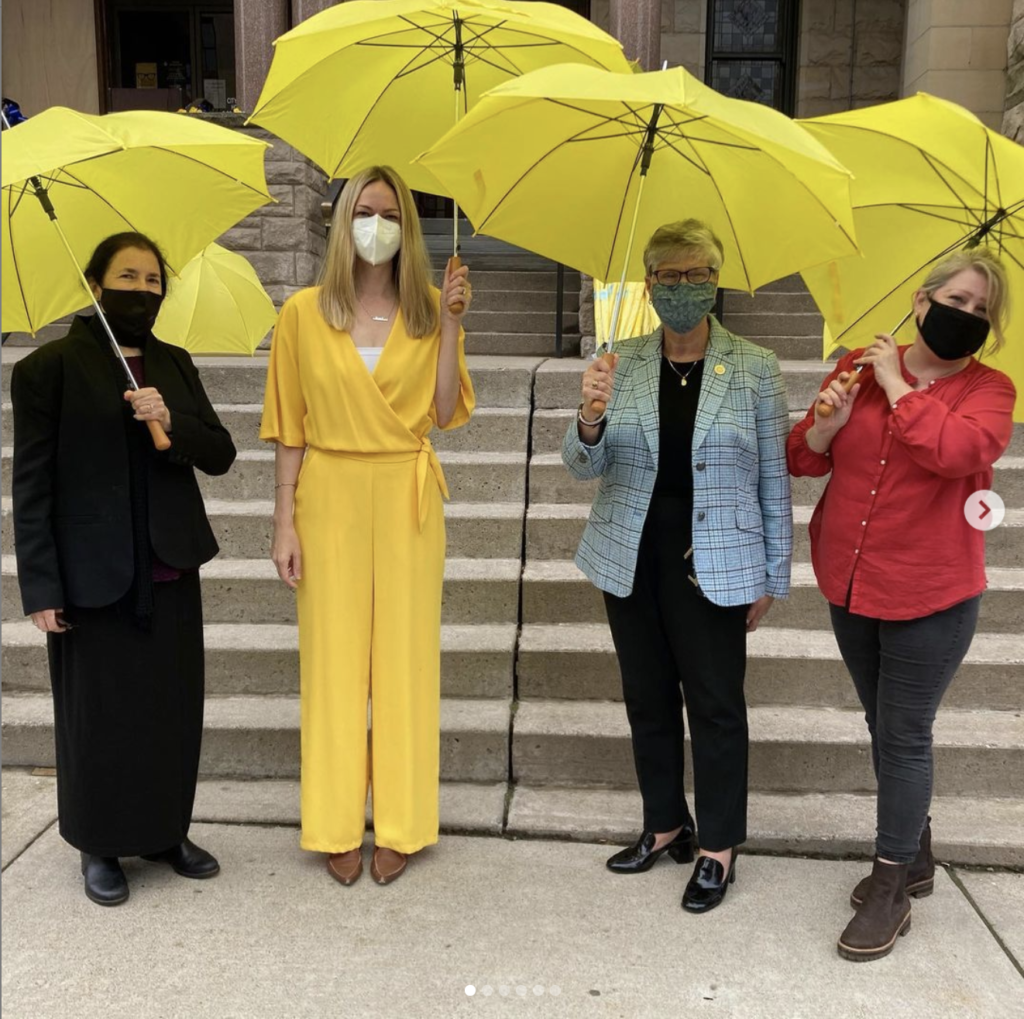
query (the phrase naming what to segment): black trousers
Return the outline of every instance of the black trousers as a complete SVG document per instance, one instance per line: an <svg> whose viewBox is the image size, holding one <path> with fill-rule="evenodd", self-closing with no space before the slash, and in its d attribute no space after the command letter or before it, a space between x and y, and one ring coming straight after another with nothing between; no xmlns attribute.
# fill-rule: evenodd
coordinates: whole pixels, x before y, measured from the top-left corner
<svg viewBox="0 0 1024 1019"><path fill-rule="evenodd" d="M854 614L844 608L831 604L832 624L844 662L850 672L862 704L871 737L873 763L878 785L876 854L895 863L911 863L917 855L931 800L933 784L932 729L940 702L971 645L977 622L981 596L977 596L930 616L904 621L887 621Z"/></svg>
<svg viewBox="0 0 1024 1019"><path fill-rule="evenodd" d="M50 672L54 703L59 829L65 840L79 850L101 856L125 857L159 852L177 845L188 835L197 781L203 723L204 693L203 625L199 575L197 570L172 581L154 584L154 612L150 631L140 630L133 618L134 599L131 595L109 607L88 609L69 607L65 615L74 627L65 634L48 634Z"/></svg>
<svg viewBox="0 0 1024 1019"><path fill-rule="evenodd" d="M720 607L707 600L691 581L691 561L688 557L691 501L656 497L652 502L641 541L633 591L624 599L605 593L606 610L620 665L624 699L631 730L636 771L644 806L644 830L668 832L691 820L684 789L684 698L691 739L696 815L700 847L714 852L740 845L746 838L748 731L744 690L747 606Z"/></svg>

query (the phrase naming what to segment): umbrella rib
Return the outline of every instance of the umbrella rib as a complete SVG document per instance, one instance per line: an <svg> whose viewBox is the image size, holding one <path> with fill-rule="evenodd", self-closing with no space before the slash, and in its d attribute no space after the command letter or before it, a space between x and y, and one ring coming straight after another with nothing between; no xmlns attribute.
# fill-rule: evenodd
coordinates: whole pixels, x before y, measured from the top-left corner
<svg viewBox="0 0 1024 1019"><path fill-rule="evenodd" d="M604 272L604 281L611 277L612 263L626 211L626 205L629 194L629 188L635 172L643 157L643 149L639 147L637 153L626 179L626 183L622 193L622 199L619 210ZM628 273L628 265L623 265L623 274Z"/></svg>
<svg viewBox="0 0 1024 1019"><path fill-rule="evenodd" d="M30 333L35 334L34 324L32 314L28 304L26 292L22 282L22 277L17 254L17 247L14 242L13 233L14 224L13 211L9 209L8 216L9 228L11 232L10 237L11 254L19 290L22 300L22 305L25 310ZM10 204L12 189L8 189L8 204ZM22 191L22 197L25 192L24 185Z"/></svg>

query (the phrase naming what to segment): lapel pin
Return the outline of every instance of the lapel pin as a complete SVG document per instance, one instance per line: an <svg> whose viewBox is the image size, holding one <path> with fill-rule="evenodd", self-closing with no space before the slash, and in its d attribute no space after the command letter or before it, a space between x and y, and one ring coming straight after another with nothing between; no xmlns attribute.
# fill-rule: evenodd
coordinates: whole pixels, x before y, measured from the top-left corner
<svg viewBox="0 0 1024 1019"><path fill-rule="evenodd" d="M720 363L714 366L714 373L718 375L723 375L725 372L725 366Z"/></svg>

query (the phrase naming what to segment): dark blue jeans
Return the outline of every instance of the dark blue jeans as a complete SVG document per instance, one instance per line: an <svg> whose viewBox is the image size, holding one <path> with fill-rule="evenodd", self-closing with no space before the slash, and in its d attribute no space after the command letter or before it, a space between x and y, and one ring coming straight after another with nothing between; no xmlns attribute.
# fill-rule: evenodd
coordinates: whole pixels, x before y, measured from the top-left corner
<svg viewBox="0 0 1024 1019"><path fill-rule="evenodd" d="M976 628L981 595L929 616L905 621L886 621L858 615L834 604L830 606L833 627L844 662L849 670L864 710L871 738L873 762L878 785L876 854L895 863L911 863L917 855L931 800L933 785L932 731L939 704L969 648Z"/></svg>

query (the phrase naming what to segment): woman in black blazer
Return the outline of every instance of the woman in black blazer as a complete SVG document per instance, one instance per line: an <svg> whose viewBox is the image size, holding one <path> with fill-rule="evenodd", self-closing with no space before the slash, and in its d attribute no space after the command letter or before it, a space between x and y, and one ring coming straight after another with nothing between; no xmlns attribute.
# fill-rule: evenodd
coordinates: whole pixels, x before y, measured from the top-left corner
<svg viewBox="0 0 1024 1019"><path fill-rule="evenodd" d="M193 469L217 476L228 471L236 456L233 442L211 406L188 353L156 339L151 331L166 285L165 265L156 244L141 234L117 234L99 245L85 272L141 389L132 393L98 318L76 317L67 336L39 348L15 366L12 378L14 429L13 495L16 554L24 610L47 636L55 719L58 805L61 836L81 851L86 894L97 903L114 906L128 898L128 886L117 857L136 856L168 864L185 877L210 877L219 871L216 859L187 840L198 772L203 717L204 669L202 614L198 569L218 552ZM172 440L166 452L155 451L148 422L159 421Z"/></svg>

